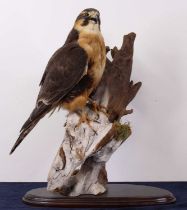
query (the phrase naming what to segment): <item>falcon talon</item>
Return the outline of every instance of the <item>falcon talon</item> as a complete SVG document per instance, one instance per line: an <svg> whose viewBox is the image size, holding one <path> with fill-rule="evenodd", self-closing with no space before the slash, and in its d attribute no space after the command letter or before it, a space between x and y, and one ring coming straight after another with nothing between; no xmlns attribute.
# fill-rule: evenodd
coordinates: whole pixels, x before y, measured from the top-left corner
<svg viewBox="0 0 187 210"><path fill-rule="evenodd" d="M99 112L101 112L105 114L107 116L108 116L107 113L107 108L104 106L100 104L99 104L95 101L90 98L89 99L89 100L92 106L93 111L97 114L97 118L99 119Z"/></svg>
<svg viewBox="0 0 187 210"><path fill-rule="evenodd" d="M88 113L84 112L86 111L81 111L83 112L81 113L79 121L77 125L75 126L79 127L82 123L86 123L93 131L95 134L96 131L95 130L90 123L92 121L94 120L92 120L88 117Z"/></svg>

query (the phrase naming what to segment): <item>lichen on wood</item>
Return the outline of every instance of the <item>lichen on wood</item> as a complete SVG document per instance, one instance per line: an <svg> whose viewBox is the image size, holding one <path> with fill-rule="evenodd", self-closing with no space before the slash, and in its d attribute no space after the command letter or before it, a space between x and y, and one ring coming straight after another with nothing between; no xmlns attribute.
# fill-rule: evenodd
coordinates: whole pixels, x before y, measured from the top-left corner
<svg viewBox="0 0 187 210"><path fill-rule="evenodd" d="M48 178L48 190L58 192L64 195L71 196L77 196L81 194L92 194L97 195L106 192L107 174L105 167L106 163L119 146L131 135L131 129L129 123L121 123L120 119L125 115L132 113L132 110L127 110L127 106L135 96L141 85L141 81L135 84L130 80L132 68L133 54L133 48L135 37L135 33L131 33L124 36L122 45L119 50L116 46L111 50L112 60L107 59L105 70L103 77L95 92L91 95L91 99L95 101L98 105L107 107L107 114L102 113L104 110L97 113L92 110L89 103L86 108L89 118L93 120L91 123L92 129L88 124L84 123L77 127L79 117L75 112L68 115L65 127L65 136L51 167ZM108 46L105 51L109 51Z"/></svg>

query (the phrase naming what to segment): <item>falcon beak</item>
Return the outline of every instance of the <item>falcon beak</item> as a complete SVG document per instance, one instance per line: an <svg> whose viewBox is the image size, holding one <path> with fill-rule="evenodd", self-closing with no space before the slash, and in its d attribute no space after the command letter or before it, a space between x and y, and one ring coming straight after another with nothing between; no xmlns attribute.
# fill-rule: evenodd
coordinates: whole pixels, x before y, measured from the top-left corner
<svg viewBox="0 0 187 210"><path fill-rule="evenodd" d="M99 23L100 25L100 20L99 15L94 15L96 16L91 16L89 19L95 22L95 24Z"/></svg>

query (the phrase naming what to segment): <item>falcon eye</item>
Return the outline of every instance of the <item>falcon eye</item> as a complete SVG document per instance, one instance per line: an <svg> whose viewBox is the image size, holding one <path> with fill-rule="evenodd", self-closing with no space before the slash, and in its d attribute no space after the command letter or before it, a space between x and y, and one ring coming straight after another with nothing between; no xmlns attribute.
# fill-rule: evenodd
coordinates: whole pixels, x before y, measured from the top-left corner
<svg viewBox="0 0 187 210"><path fill-rule="evenodd" d="M89 13L87 11L85 14L84 12L84 17L88 17L89 15Z"/></svg>

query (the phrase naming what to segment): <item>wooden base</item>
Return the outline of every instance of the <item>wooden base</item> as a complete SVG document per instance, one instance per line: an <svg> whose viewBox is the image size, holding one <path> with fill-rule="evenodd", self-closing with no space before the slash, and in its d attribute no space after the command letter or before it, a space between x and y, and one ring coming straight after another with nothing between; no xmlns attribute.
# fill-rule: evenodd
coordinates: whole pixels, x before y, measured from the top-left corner
<svg viewBox="0 0 187 210"><path fill-rule="evenodd" d="M176 201L176 199L171 192L167 190L159 188L147 186L139 185L127 184L113 183L109 183L107 187L108 187L108 191L105 193L97 196L91 195L83 195L75 197L63 196L58 193L49 192L44 188L40 188L34 189L26 193L23 198L23 202L27 204L38 206L42 206L65 207L78 207L76 208L83 207L115 207L136 206L153 205L164 204L168 204Z"/></svg>

